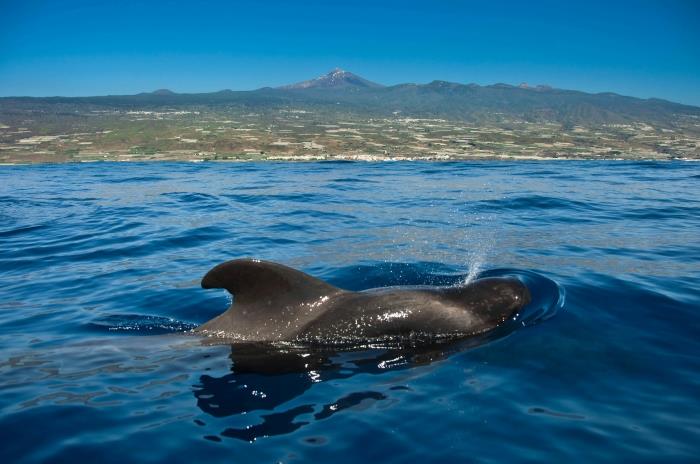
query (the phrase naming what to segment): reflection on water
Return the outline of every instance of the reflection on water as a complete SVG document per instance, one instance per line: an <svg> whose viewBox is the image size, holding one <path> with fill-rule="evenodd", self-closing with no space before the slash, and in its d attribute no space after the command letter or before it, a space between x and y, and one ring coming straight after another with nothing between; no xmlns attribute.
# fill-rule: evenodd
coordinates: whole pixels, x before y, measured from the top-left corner
<svg viewBox="0 0 700 464"><path fill-rule="evenodd" d="M294 405L294 401L317 383L350 378L359 374L378 375L430 364L443 359L451 353L483 342L483 339L429 345L372 347L354 351L334 351L317 347L284 347L261 344L231 345L231 373L218 377L202 374L199 384L194 386L194 394L199 408L206 413L217 418L273 410L286 403L293 405L271 413L260 414L255 423L241 428L227 428L221 432L221 436L249 441L253 441L260 437L280 435L292 432L312 421L324 420L349 408L367 407L372 404L389 399L388 392L370 391L354 392L322 405L318 408L313 404Z"/></svg>

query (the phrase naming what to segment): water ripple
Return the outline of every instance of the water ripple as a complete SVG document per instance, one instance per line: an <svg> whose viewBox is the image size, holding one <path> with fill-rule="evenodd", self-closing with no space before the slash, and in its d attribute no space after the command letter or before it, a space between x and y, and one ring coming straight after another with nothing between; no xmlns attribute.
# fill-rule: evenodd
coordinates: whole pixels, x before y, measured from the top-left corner
<svg viewBox="0 0 700 464"><path fill-rule="evenodd" d="M700 259L700 167L696 163L568 162L502 162L429 163L113 163L0 167L0 429L2 462L149 461L241 460L252 462L386 461L479 462L694 462L699 454L697 392L700 387L699 267ZM399 285L454 285L479 276L512 276L525 282L534 298L518 317L487 337L477 339L363 343L359 346L215 345L188 332L232 303L226 292L205 291L198 285L205 271L224 260L245 256L279 261L350 290Z"/></svg>

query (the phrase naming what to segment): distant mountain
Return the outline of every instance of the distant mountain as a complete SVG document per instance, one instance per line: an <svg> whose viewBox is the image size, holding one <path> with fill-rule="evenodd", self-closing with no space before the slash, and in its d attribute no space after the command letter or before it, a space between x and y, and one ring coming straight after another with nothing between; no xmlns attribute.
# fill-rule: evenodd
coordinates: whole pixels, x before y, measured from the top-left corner
<svg viewBox="0 0 700 464"><path fill-rule="evenodd" d="M336 89L359 88L367 89L368 88L381 88L385 86L369 81L352 73L339 68L335 68L326 74L313 79L300 82L293 84L280 87L280 89L288 90L299 89Z"/></svg>
<svg viewBox="0 0 700 464"><path fill-rule="evenodd" d="M671 127L684 117L700 120L700 108L658 99L642 99L610 93L593 94L544 86L497 84L484 86L443 81L435 81L425 84L405 84L383 86L346 71L335 69L327 74L311 80L277 88L263 88L251 91L223 91L195 94L175 93L164 89L138 95L85 97L10 97L0 98L0 113L14 111L69 112L79 108L126 108L131 109L167 107L204 107L235 106L258 110L293 107L312 111L321 110L327 113L352 113L372 117L391 117L398 114L408 117L440 118L467 121L476 123L514 119L536 122L551 122L569 125L576 124L590 126L613 123L645 122L663 127Z"/></svg>
<svg viewBox="0 0 700 464"><path fill-rule="evenodd" d="M153 95L167 96L176 95L176 93L168 89L159 89L152 92L150 93Z"/></svg>

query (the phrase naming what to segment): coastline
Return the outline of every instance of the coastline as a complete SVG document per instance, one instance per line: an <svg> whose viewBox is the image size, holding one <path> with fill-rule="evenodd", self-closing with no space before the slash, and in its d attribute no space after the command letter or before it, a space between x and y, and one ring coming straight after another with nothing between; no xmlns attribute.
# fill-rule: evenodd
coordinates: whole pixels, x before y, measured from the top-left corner
<svg viewBox="0 0 700 464"><path fill-rule="evenodd" d="M0 162L0 167L46 165L83 164L136 163L146 163L151 164L164 163L215 163L219 164L276 163L293 163L297 164L312 163L391 163L459 163L482 162L550 162L554 161L569 162L652 162L656 163L691 162L700 162L699 158L676 158L618 157L603 158L583 157L546 157L524 156L509 156L442 158L420 157L387 157L383 158L375 157L350 157L337 156L324 158L280 157L256 158L201 159L197 158L162 158L156 159L146 158L74 160L76 159L50 161L8 162Z"/></svg>
<svg viewBox="0 0 700 464"><path fill-rule="evenodd" d="M323 161L348 161L371 162L507 160L511 161L566 160L651 160L700 159L700 122L693 119L680 120L670 128L637 122L588 126L504 119L499 123L457 121L435 118L420 119L403 117L371 118L347 114L326 115L307 112L302 113L278 110L270 113L161 111L147 113L128 111L104 114L87 111L80 113L80 120L58 115L53 119L45 114L12 122L3 117L0 109L0 163L22 164L109 161L225 161L229 162L262 161L306 162Z"/></svg>

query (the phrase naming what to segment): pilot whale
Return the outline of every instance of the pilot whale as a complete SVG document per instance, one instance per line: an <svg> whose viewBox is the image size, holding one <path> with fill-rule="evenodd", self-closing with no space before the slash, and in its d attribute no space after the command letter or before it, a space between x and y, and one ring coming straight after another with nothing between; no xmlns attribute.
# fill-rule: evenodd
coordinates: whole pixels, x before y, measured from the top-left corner
<svg viewBox="0 0 700 464"><path fill-rule="evenodd" d="M276 263L252 259L238 259L219 264L208 272L200 282L204 289L223 288L233 295L233 303L225 312L196 328L194 332L248 342L270 342L293 341L330 343L423 336L434 337L467 337L480 335L494 329L517 314L530 300L530 293L523 283L513 278L483 278L460 286L438 287L388 287L355 292L341 289L295 269Z"/></svg>

